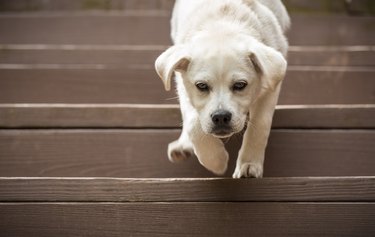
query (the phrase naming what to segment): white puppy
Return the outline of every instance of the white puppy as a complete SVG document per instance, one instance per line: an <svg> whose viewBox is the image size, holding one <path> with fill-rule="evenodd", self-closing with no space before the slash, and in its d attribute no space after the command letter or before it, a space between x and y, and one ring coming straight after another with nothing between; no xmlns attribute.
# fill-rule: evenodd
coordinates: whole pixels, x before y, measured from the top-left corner
<svg viewBox="0 0 375 237"><path fill-rule="evenodd" d="M183 121L183 129L179 139L169 144L168 151L169 159L174 162L196 155L202 165L216 174L223 174L227 168L228 156L221 138L226 138L246 128L233 177L262 177L265 151L271 127L272 119L287 65L285 60L288 44L284 34L290 24L290 20L285 8L280 0L176 0L171 22L174 45L161 54L155 62L156 71L163 81L166 91L171 89L171 78L175 75Z"/></svg>

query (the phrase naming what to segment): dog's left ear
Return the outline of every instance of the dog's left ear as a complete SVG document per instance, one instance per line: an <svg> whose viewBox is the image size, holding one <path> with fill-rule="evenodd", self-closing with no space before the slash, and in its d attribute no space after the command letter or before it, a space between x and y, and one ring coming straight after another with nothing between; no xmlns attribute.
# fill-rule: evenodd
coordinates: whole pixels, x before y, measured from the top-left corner
<svg viewBox="0 0 375 237"><path fill-rule="evenodd" d="M157 73L162 80L164 84L165 90L169 91L171 87L171 81L174 71L186 71L190 63L190 57L189 57L185 46L181 45L177 45L171 47L164 52L156 59L155 64L155 68Z"/></svg>
<svg viewBox="0 0 375 237"><path fill-rule="evenodd" d="M274 49L263 44L258 42L254 41L250 43L249 56L250 60L254 66L255 69L261 79L262 87L263 89L268 90L268 89L275 90L277 86L283 79L286 73L287 63L285 59L282 54Z"/></svg>

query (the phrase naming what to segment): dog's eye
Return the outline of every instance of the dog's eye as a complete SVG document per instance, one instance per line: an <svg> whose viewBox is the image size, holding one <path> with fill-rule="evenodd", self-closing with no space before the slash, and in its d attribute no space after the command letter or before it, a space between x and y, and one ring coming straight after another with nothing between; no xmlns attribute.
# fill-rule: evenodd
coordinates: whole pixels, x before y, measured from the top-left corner
<svg viewBox="0 0 375 237"><path fill-rule="evenodd" d="M198 89L199 90L203 92L205 92L209 90L209 86L205 83L201 82L199 82L195 84Z"/></svg>
<svg viewBox="0 0 375 237"><path fill-rule="evenodd" d="M232 89L234 91L241 91L247 86L247 82L243 81L239 81L241 82L237 82L233 84Z"/></svg>

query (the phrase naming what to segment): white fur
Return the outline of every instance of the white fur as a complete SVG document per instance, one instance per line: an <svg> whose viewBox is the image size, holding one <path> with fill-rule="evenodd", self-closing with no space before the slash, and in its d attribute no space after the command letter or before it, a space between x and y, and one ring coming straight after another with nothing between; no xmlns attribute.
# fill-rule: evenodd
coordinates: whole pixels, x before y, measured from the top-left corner
<svg viewBox="0 0 375 237"><path fill-rule="evenodd" d="M278 98L282 81L286 71L286 56L288 44L284 34L289 27L290 21L285 8L279 0L176 0L171 22L174 45L159 56L155 63L156 70L163 82L166 90L170 90L170 81L174 74L177 86L183 120L183 126L180 138L169 145L168 150L169 159L174 162L185 159L195 154L202 165L216 174L222 174L227 170L228 154L220 138L228 137L243 130L247 125L233 177L262 177L263 171L264 154L270 132L273 114ZM225 111L231 114L231 118L225 130L217 128L212 116L218 111ZM241 90L233 90L234 83L244 83L248 86ZM209 91L201 91L196 88L200 82L209 87Z"/></svg>

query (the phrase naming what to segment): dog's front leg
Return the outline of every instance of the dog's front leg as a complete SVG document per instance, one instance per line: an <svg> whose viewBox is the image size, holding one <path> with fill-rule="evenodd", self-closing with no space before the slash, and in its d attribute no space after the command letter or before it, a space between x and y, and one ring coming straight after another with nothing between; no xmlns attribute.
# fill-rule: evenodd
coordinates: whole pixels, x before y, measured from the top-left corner
<svg viewBox="0 0 375 237"><path fill-rule="evenodd" d="M199 161L205 168L218 175L224 174L227 169L228 159L229 161L229 156L222 141L218 138L213 137L212 135L206 134L202 131L201 126L197 118L194 124L193 128L189 134L194 147L194 151Z"/></svg>
<svg viewBox="0 0 375 237"><path fill-rule="evenodd" d="M263 168L265 152L272 123L272 119L279 95L281 84L281 82L274 91L269 91L256 101L256 102L252 107L250 113L250 120L244 135L241 149L240 149L233 178L250 177L259 178L263 176Z"/></svg>

